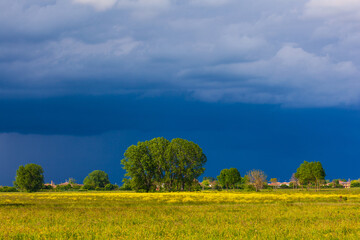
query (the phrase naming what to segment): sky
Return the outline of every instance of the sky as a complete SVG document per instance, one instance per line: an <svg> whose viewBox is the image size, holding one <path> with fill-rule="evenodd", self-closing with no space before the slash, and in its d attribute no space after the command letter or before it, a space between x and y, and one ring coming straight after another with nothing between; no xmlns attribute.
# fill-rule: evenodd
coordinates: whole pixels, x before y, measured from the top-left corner
<svg viewBox="0 0 360 240"><path fill-rule="evenodd" d="M303 161L320 161L324 166L328 179L339 178L359 179L360 155L360 105L360 2L356 0L256 0L250 1L226 0L1 0L0 5L0 185L11 185L20 164L37 163L44 168L46 181L62 182L71 177L81 183L88 173L97 169L108 172L111 182L121 184L124 172L120 163L126 148L138 142L162 136L170 140L179 137L194 141L202 148L208 159L204 176L216 177L223 168L237 167L243 176L251 169L263 169L269 178L275 177L285 182Z"/></svg>

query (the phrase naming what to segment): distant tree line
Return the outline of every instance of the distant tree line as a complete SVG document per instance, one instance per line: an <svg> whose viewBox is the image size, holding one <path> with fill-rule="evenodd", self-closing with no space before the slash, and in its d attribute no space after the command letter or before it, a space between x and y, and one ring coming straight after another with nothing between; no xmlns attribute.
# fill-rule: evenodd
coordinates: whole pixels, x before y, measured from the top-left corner
<svg viewBox="0 0 360 240"><path fill-rule="evenodd" d="M334 188L339 187L360 187L360 179L347 182L343 179L335 179L331 182L325 180L326 174L321 162L310 162L304 161L291 176L290 182L281 183L277 182L277 178L271 178L271 184L268 184L266 174L261 170L251 170L242 178L239 170L235 168L223 169L217 178L209 177L204 177L202 184L197 180L204 172L207 159L201 148L193 142L180 138L176 138L170 141L162 137L158 137L148 141L140 142L135 145L130 146L125 152L121 163L126 171L123 187L111 184L108 175L104 171L96 170L88 174L85 178L82 184L77 184L75 179L69 178L66 183L58 185L48 184L44 185L44 172L41 166L34 164L28 164L24 166L20 166L17 171L14 183L14 187L0 187L0 192L22 191L31 192L38 191L44 189L58 191L67 190L128 190L143 191L147 192L152 191L182 191L206 189L215 189L219 190L224 189L241 189L258 191L264 188L314 188L318 189L322 187Z"/></svg>

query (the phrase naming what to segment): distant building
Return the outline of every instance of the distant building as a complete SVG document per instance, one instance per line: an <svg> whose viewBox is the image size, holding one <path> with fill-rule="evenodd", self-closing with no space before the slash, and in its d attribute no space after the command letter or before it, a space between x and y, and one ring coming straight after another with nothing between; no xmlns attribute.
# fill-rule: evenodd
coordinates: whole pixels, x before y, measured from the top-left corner
<svg viewBox="0 0 360 240"><path fill-rule="evenodd" d="M343 186L345 188L350 188L351 187L351 183L350 178L347 182L339 181L339 184Z"/></svg>
<svg viewBox="0 0 360 240"><path fill-rule="evenodd" d="M47 183L43 185L47 186L51 186L52 188L56 188L56 186L52 180L51 183Z"/></svg>
<svg viewBox="0 0 360 240"><path fill-rule="evenodd" d="M278 188L282 185L284 185L289 186L290 184L290 182L272 182L267 184L270 186L274 186L272 187Z"/></svg>
<svg viewBox="0 0 360 240"><path fill-rule="evenodd" d="M70 183L67 181L63 183L61 183L57 185L56 186L52 180L51 183L47 183L43 185L47 186L51 186L52 188L56 188L58 186L65 186L70 184L71 187L78 186L84 186L83 184L71 183Z"/></svg>

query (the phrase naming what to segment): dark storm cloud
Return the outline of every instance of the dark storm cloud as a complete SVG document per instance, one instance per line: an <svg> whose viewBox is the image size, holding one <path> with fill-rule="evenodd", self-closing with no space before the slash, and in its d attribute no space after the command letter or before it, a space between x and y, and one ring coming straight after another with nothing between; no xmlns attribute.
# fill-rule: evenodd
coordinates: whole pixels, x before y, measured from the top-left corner
<svg viewBox="0 0 360 240"><path fill-rule="evenodd" d="M163 0L77 0L15 1L5 0L0 2L0 94L5 97L56 96L70 94L124 94L137 92L146 95L160 95L178 91L187 96L205 101L221 101L259 103L274 103L292 106L333 106L357 104L359 99L359 53L360 49L358 16L359 4L352 0L340 1L268 1L260 0L248 2L228 0L218 1L191 0L187 1Z"/></svg>

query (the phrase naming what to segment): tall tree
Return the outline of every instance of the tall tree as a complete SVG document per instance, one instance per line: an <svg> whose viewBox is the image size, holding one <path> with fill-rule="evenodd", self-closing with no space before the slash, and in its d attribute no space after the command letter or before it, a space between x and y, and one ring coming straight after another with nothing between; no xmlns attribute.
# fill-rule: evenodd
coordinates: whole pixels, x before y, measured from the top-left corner
<svg viewBox="0 0 360 240"><path fill-rule="evenodd" d="M173 173L171 177L175 177L176 181L176 185L177 190L185 190L185 185L191 186L196 178L197 179L204 171L206 169L203 167L207 160L207 159L201 148L196 144L190 141L181 138L177 138L172 140L169 146L168 151L168 169L169 173Z"/></svg>
<svg viewBox="0 0 360 240"><path fill-rule="evenodd" d="M325 170L323 168L321 163L319 162L313 162L312 171L313 174L315 179L315 183L317 188L320 189L320 184L325 181L325 175L326 177Z"/></svg>
<svg viewBox="0 0 360 240"><path fill-rule="evenodd" d="M105 187L106 185L110 183L108 176L104 171L98 170L96 170L92 172L84 179L83 184L95 187Z"/></svg>
<svg viewBox="0 0 360 240"><path fill-rule="evenodd" d="M135 190L144 190L147 192L155 187L156 171L156 164L151 155L150 151L148 147L148 142L139 142L137 146L133 145L128 148L124 154L125 158L121 162L124 166L124 168L127 172L125 176L130 177L131 187Z"/></svg>
<svg viewBox="0 0 360 240"><path fill-rule="evenodd" d="M251 184L255 187L256 191L258 191L263 188L266 181L267 176L266 175L262 170L252 170L248 173L250 184Z"/></svg>
<svg viewBox="0 0 360 240"><path fill-rule="evenodd" d="M41 166L36 164L28 164L24 166L19 166L18 171L17 169L14 185L22 191L33 192L40 190L43 187L44 183L44 176L43 174L44 172Z"/></svg>
<svg viewBox="0 0 360 240"><path fill-rule="evenodd" d="M231 188L235 188L237 184L241 182L241 176L237 168L231 168L229 169L223 169L218 177L219 182L222 187L226 187L226 189Z"/></svg>
<svg viewBox="0 0 360 240"><path fill-rule="evenodd" d="M139 191L140 190L150 191L162 186L168 190L184 190L186 186L192 186L194 179L198 178L204 171L203 165L206 163L206 157L199 146L193 142L178 138L174 139L170 142L164 138L160 138L155 138L149 141L139 142L136 146L132 145L127 149L121 162L127 172L125 176L129 178L132 188Z"/></svg>
<svg viewBox="0 0 360 240"><path fill-rule="evenodd" d="M298 178L297 178L295 173L293 173L290 180L291 183L289 184L292 184L293 188L297 187L295 188L297 188L299 184L299 182Z"/></svg>
<svg viewBox="0 0 360 240"><path fill-rule="evenodd" d="M233 190L236 186L236 184L238 184L241 180L241 176L239 171L237 170L239 169L234 168L230 168L228 174L228 181L231 188L232 186Z"/></svg>
<svg viewBox="0 0 360 240"><path fill-rule="evenodd" d="M320 183L324 180L326 175L321 163L319 162L310 162L304 161L299 167L296 172L295 175L301 185L306 185L310 186L311 184L315 184L316 187L320 187Z"/></svg>
<svg viewBox="0 0 360 240"><path fill-rule="evenodd" d="M222 170L221 170L220 174L217 178L221 186L226 188L227 189L229 188L229 184L228 179L229 169L224 169Z"/></svg>
<svg viewBox="0 0 360 240"><path fill-rule="evenodd" d="M163 137L159 137L145 142L147 144L151 158L154 163L155 170L154 175L155 184L159 187L160 187L165 184L166 170L168 169L167 165L168 167L167 161L168 163L167 154L167 150L170 144L170 141L169 141Z"/></svg>

